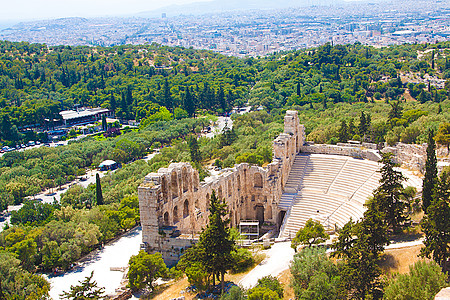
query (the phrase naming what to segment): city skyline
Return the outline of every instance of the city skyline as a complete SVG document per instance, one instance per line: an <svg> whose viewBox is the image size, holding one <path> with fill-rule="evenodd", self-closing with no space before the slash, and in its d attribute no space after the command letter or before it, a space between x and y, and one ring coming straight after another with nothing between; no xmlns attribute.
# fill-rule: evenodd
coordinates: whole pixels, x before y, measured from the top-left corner
<svg viewBox="0 0 450 300"><path fill-rule="evenodd" d="M221 1L207 0L131 0L127 1L119 0L69 0L65 1L51 0L41 0L37 1L29 0L17 0L3 3L0 12L0 23L5 23L14 24L15 22L45 20L62 18L77 17L93 18L96 17L110 17L131 16L166 8L170 9L178 7L181 12L186 5L193 4L200 7L202 3L208 2L211 3ZM281 2L288 3L293 6L300 5L305 5L307 6L324 3L343 2L355 2L364 0L286 0ZM278 3L273 3L273 7L277 7ZM244 11L248 7L243 7ZM209 8L205 7L206 11Z"/></svg>

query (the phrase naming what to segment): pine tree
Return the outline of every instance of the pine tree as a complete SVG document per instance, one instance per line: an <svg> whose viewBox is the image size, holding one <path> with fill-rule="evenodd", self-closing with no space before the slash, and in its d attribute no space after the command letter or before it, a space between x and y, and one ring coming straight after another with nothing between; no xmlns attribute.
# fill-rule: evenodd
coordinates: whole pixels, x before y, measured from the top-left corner
<svg viewBox="0 0 450 300"><path fill-rule="evenodd" d="M348 135L348 131L347 124L345 120L342 120L338 131L338 135L339 141L343 143L347 142L349 138Z"/></svg>
<svg viewBox="0 0 450 300"><path fill-rule="evenodd" d="M224 290L224 275L230 268L233 262L231 253L235 247L235 243L230 234L230 230L228 226L230 220L225 218L227 214L226 203L216 197L215 191L213 189L210 202L210 208L209 223L205 229L201 234L199 240L199 246L205 249L203 261L206 268L213 274L213 279L216 275L220 275L221 281L221 289Z"/></svg>
<svg viewBox="0 0 450 300"><path fill-rule="evenodd" d="M402 198L403 189L402 182L406 179L400 172L393 169L398 166L392 161L392 153L384 153L381 162L383 165L380 171L381 175L380 184L381 184L374 194L373 200L377 206L379 211L383 214L385 224L389 228L391 228L394 233L398 233L401 229L402 224L407 220L404 214L407 204Z"/></svg>
<svg viewBox="0 0 450 300"><path fill-rule="evenodd" d="M437 168L436 147L434 139L434 134L431 128L428 133L427 157L426 161L425 170L425 175L423 180L422 201L422 206L425 213L427 212L427 209L430 205L432 201L432 197L434 189L437 179Z"/></svg>
<svg viewBox="0 0 450 300"><path fill-rule="evenodd" d="M102 205L104 204L103 200L101 184L99 175L97 172L96 177L96 201L97 205Z"/></svg>
<svg viewBox="0 0 450 300"><path fill-rule="evenodd" d="M401 118L402 114L402 108L400 105L399 101L395 101L391 103L391 109L388 116L389 121L395 118Z"/></svg>
<svg viewBox="0 0 450 300"><path fill-rule="evenodd" d="M79 281L80 285L76 286L71 286L69 292L64 292L60 295L62 299L82 300L83 299L103 299L104 295L104 288L98 288L96 281L91 281L93 276L93 270L90 275L86 277L83 281Z"/></svg>
<svg viewBox="0 0 450 300"><path fill-rule="evenodd" d="M388 244L387 228L383 221L383 216L378 210L376 203L371 199L367 204L367 209L362 219L359 223L354 223L351 219L339 232L338 239L332 244L333 251L332 256L344 258L344 263L340 273L347 289L350 293L352 299L380 299L382 294L380 276L382 272L379 266L381 253L384 251L384 246Z"/></svg>

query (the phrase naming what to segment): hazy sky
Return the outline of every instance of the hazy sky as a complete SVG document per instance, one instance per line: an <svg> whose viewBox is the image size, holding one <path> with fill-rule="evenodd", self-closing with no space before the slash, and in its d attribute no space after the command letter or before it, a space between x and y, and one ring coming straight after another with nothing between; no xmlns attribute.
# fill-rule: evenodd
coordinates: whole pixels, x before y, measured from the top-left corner
<svg viewBox="0 0 450 300"><path fill-rule="evenodd" d="M0 21L42 19L79 16L84 17L131 14L139 12L146 11L174 4L181 4L204 1L210 0L0 0Z"/></svg>

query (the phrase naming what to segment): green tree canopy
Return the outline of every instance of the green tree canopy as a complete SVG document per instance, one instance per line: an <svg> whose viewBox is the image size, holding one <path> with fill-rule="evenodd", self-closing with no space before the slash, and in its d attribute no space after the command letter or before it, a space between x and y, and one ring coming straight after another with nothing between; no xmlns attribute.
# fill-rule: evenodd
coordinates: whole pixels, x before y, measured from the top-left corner
<svg viewBox="0 0 450 300"><path fill-rule="evenodd" d="M148 286L153 290L153 283L157 278L162 277L166 278L170 272L164 262L161 253L149 254L141 249L138 254L131 257L129 261L128 280L129 278L129 287L134 290L141 289Z"/></svg>
<svg viewBox="0 0 450 300"><path fill-rule="evenodd" d="M296 251L299 244L310 246L322 243L326 241L329 237L324 228L322 224L318 221L310 219L305 223L305 226L299 230L294 238L291 243L291 247Z"/></svg>

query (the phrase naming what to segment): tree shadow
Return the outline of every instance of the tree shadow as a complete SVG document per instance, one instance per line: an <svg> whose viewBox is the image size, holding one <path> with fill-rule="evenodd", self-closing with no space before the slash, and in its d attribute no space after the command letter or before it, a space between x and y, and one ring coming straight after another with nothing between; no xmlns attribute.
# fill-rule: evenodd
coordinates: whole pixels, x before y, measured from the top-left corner
<svg viewBox="0 0 450 300"><path fill-rule="evenodd" d="M392 254L383 254L380 259L380 266L384 271L389 272L393 269L395 269L399 266L398 261Z"/></svg>

